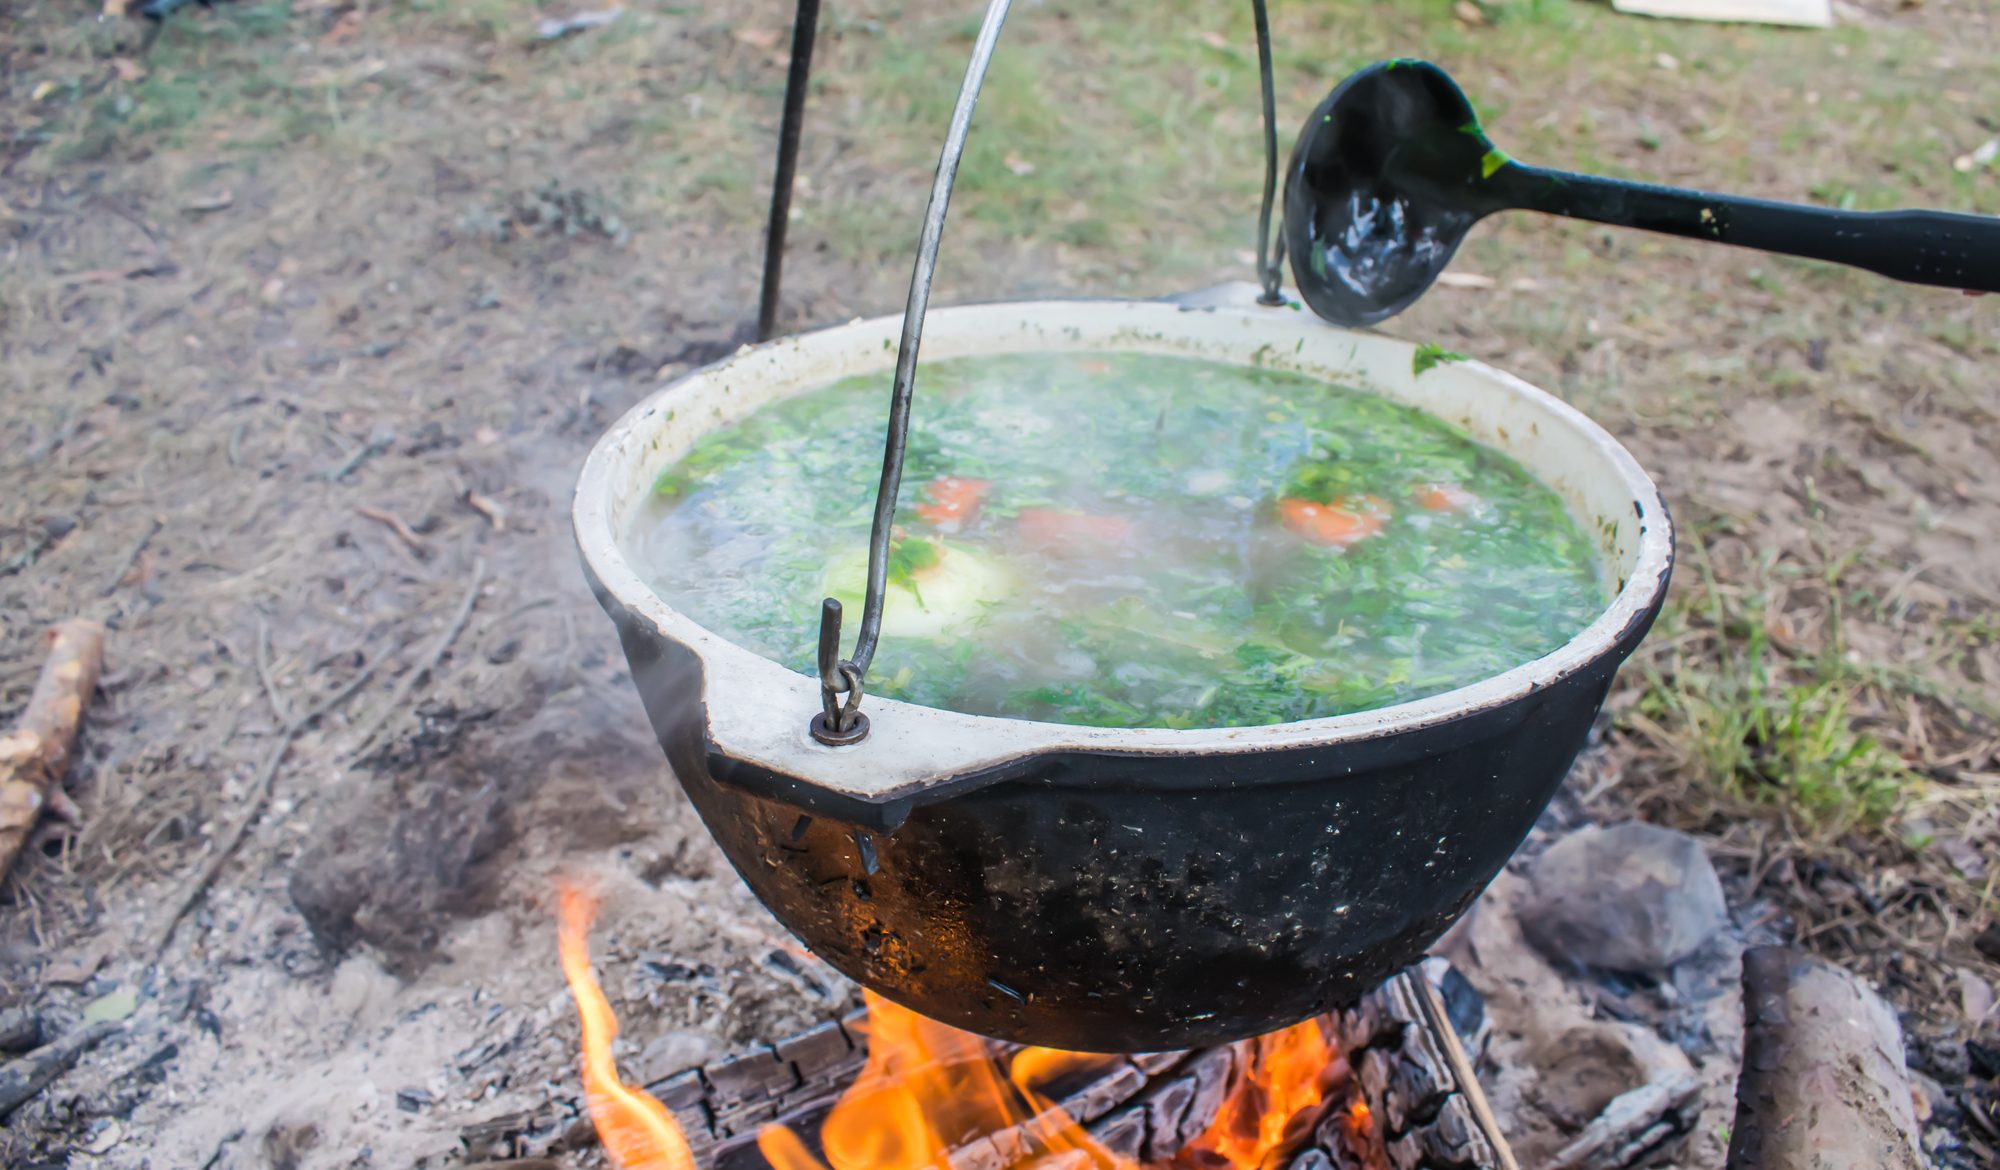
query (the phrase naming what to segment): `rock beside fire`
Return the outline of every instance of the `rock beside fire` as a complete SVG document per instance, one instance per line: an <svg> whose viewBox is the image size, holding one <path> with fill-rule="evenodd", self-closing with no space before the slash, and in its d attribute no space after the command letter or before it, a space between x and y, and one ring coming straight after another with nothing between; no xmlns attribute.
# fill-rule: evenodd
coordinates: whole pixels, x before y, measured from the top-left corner
<svg viewBox="0 0 2000 1170"><path fill-rule="evenodd" d="M1563 838L1535 860L1529 872L1533 895L1522 909L1522 925L1530 940L1554 961L1634 973L1659 973L1692 955L1730 921L1721 885L1701 843L1686 834L1636 822L1605 828L1589 827Z"/></svg>

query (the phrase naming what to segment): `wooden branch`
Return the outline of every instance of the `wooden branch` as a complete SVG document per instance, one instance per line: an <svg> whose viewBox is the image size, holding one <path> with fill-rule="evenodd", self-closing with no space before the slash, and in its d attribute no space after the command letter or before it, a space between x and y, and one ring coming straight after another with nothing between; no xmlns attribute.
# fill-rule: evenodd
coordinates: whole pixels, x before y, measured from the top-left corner
<svg viewBox="0 0 2000 1170"><path fill-rule="evenodd" d="M51 789L59 785L67 770L80 724L103 664L104 626L94 621L75 619L58 624L50 633L48 658L15 729L0 739L0 880L5 878L47 802Z"/></svg>
<svg viewBox="0 0 2000 1170"><path fill-rule="evenodd" d="M1448 1020L1433 1026L1416 980L1430 981L1420 966L1397 976L1339 1017L1339 1048L1354 1063L1357 1080L1369 1110L1369 1124L1359 1132L1338 1132L1338 1127L1323 1122L1316 1146L1331 1151L1346 1151L1346 1161L1333 1157L1335 1166L1387 1166L1400 1170L1440 1167L1496 1168L1513 1162L1502 1163L1503 1135L1480 1122L1463 1087L1471 1075L1457 1073L1449 1049L1458 1044Z"/></svg>
<svg viewBox="0 0 2000 1170"><path fill-rule="evenodd" d="M281 724L290 724L294 719L294 714L289 704L277 687L271 672L268 622L260 616L254 644L255 652L254 656L257 673L273 711Z"/></svg>
<svg viewBox="0 0 2000 1170"><path fill-rule="evenodd" d="M0 1068L0 1119L4 1119L20 1106L30 1100L71 1067L84 1053L107 1037L121 1030L124 1025L111 1021L102 1021L70 1033L56 1041Z"/></svg>
<svg viewBox="0 0 2000 1170"><path fill-rule="evenodd" d="M358 506L355 510L359 515L384 526L412 552L420 558L428 555L428 550L422 538L399 516L387 510L370 506Z"/></svg>
<svg viewBox="0 0 2000 1170"><path fill-rule="evenodd" d="M1784 947L1756 947L1746 953L1743 966L1745 1031L1743 1067L1738 1086L1738 1106L1726 1163L1728 1170L1922 1170L1900 1026L1889 1007L1850 973Z"/></svg>

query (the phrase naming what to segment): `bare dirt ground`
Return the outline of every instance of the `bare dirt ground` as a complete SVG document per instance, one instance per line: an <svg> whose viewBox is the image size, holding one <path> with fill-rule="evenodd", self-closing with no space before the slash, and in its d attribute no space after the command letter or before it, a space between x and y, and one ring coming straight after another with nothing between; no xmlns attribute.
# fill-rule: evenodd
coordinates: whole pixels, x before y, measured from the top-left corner
<svg viewBox="0 0 2000 1170"><path fill-rule="evenodd" d="M463 1125L573 1089L575 1029L555 961L550 895L560 873L590 876L607 896L596 946L639 1073L655 1076L822 1017L851 992L791 947L724 865L652 748L611 634L575 570L565 511L575 467L602 427L665 377L735 347L753 314L759 226L788 5L650 5L581 38L530 48L535 5L493 0L459 7L236 3L178 15L143 59L138 28L66 2L17 5L0 47L0 714L26 698L46 625L78 613L109 623L108 668L71 781L83 827L49 830L8 880L0 920L0 1004L32 1007L56 1033L91 1012L128 1023L0 1131L7 1166L365 1167L450 1164ZM1640 814L1707 833L1740 903L1780 905L1794 936L1877 979L1920 1037L1918 1065L1972 1101L1963 1040L1993 1026L1994 929L2000 740L1994 386L2000 307L1842 272L1571 225L1513 220L1483 228L1458 264L1496 287L1444 289L1390 329L1482 357L1561 393L1611 426L1659 476L1686 532L1675 604L1614 699L1608 754L1585 798L1602 817ZM2000 18L1981 0L1858 9L1832 34L1655 25L1586 5L1512 2L1475 27L1438 5L1279 5L1281 108L1292 122L1354 63L1427 52L1459 71L1522 157L1861 207L1929 204L2000 212L2000 166L1953 166L2000 133ZM1246 13L1049 3L1024 6L995 76L947 244L941 300L1052 292L1155 293L1243 275L1256 172ZM798 327L899 308L918 205L965 46L967 14L864 2L830 13L804 168L786 320ZM287 722L367 673L362 686L296 738L260 804L260 772ZM248 835L177 923L172 912L245 817Z"/></svg>

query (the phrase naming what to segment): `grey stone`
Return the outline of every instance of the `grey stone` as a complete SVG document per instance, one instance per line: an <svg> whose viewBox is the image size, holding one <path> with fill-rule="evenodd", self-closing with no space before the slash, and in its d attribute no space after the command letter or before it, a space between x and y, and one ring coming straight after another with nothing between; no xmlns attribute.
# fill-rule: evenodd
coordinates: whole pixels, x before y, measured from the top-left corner
<svg viewBox="0 0 2000 1170"><path fill-rule="evenodd" d="M1691 955L1728 924L1727 904L1713 866L1699 842L1685 834L1634 821L1608 828L1589 827L1570 835L1539 856L1530 868L1531 893L1521 908L1521 922L1530 940L1552 960L1626 972L1659 973Z"/></svg>

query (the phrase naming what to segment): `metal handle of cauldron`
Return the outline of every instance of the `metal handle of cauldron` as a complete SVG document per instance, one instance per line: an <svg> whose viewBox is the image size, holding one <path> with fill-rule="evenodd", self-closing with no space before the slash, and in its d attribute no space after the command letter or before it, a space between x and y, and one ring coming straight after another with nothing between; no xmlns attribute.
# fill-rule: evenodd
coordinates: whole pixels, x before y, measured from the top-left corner
<svg viewBox="0 0 2000 1170"><path fill-rule="evenodd" d="M916 362L946 213L977 100L1011 0L990 0L972 51L944 143L925 214L899 341L882 467L872 521L866 589L861 626L852 658L839 656L843 608L837 598L824 598L821 607L817 660L823 709L811 719L808 731L814 740L833 747L856 744L869 734L869 720L859 711L864 679L879 642L887 579L887 562L906 449ZM1255 259L1266 305L1281 305L1281 251L1271 249L1271 219L1276 187L1277 149L1272 51L1266 0L1252 0L1258 46L1266 163Z"/></svg>
<svg viewBox="0 0 2000 1170"><path fill-rule="evenodd" d="M893 383L887 436L870 537L867 583L861 627L852 659L838 658L843 607L831 597L822 602L818 657L822 694L822 711L813 717L808 731L816 741L835 746L857 743L868 735L869 721L858 711L863 679L879 642L892 522L903 469L916 361L946 212L977 99L1011 0L990 0L954 109L925 214L904 316Z"/></svg>

